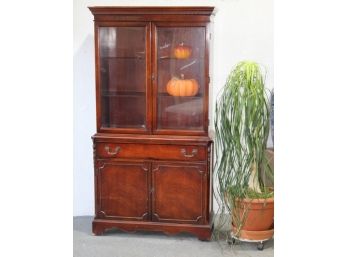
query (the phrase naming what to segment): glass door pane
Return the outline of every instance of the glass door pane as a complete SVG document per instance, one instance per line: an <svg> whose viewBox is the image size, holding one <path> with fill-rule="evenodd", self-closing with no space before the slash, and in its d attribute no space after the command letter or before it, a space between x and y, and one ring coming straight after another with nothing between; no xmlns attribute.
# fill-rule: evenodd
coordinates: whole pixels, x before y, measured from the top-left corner
<svg viewBox="0 0 348 257"><path fill-rule="evenodd" d="M204 107L205 85L205 27L157 27L157 110L157 129L178 130L197 130L202 131L204 124Z"/></svg>
<svg viewBox="0 0 348 257"><path fill-rule="evenodd" d="M145 53L146 45L146 27L100 27L99 30L100 84L101 102L101 126L105 128L140 128L145 129L146 125L146 57Z"/></svg>

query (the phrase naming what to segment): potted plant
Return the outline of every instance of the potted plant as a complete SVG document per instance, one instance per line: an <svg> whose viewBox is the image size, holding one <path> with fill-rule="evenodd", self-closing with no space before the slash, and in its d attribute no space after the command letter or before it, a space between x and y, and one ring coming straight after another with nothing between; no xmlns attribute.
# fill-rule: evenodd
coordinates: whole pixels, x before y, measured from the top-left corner
<svg viewBox="0 0 348 257"><path fill-rule="evenodd" d="M273 236L274 197L273 188L273 174L268 160L266 151L270 125L270 110L268 92L264 84L264 73L260 65L251 61L244 61L237 64L229 76L216 103L214 124L215 128L216 155L215 174L218 183L215 193L221 208L219 212L224 213L227 209L232 218L232 237L241 240L254 240L260 242L263 249L263 242Z"/></svg>

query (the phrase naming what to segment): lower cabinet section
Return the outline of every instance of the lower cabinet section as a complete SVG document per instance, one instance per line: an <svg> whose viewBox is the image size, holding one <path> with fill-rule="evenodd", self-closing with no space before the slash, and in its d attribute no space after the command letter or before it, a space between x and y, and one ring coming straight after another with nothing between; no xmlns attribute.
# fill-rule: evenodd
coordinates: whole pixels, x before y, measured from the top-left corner
<svg viewBox="0 0 348 257"><path fill-rule="evenodd" d="M95 150L95 218L93 222L93 234L100 235L107 229L116 228L128 231L144 230L159 231L169 234L184 232L195 234L200 240L210 240L212 228L211 219L211 194L210 157L210 142L206 145L198 145L193 148L201 148L205 153L206 161L200 161L194 160L195 155L189 156L192 160L171 160L172 156L168 154L168 160L157 160L150 157L142 159L122 158L106 158ZM139 153L139 149L146 149L146 145L134 144L134 151ZM183 149L188 147L178 145L171 148L178 149ZM167 152L163 151L160 156L165 156ZM106 145L113 145L112 141ZM98 149L96 143L94 149Z"/></svg>

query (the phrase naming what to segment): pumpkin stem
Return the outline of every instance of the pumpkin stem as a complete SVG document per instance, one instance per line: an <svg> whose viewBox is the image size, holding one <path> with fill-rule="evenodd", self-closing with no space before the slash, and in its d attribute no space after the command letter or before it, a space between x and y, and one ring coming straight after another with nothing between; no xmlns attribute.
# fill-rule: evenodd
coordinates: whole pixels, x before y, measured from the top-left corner
<svg viewBox="0 0 348 257"><path fill-rule="evenodd" d="M184 74L180 74L182 80L183 78L184 80Z"/></svg>

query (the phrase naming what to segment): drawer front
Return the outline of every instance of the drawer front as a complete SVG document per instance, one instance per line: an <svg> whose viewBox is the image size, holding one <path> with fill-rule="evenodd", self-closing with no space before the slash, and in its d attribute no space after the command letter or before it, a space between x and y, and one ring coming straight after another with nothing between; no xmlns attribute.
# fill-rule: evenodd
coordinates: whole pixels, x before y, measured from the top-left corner
<svg viewBox="0 0 348 257"><path fill-rule="evenodd" d="M202 161L206 161L206 146L175 145L169 145L147 144L133 144L119 143L121 144L113 143L97 143L96 148L97 158L125 158L146 159L183 160Z"/></svg>

